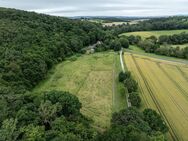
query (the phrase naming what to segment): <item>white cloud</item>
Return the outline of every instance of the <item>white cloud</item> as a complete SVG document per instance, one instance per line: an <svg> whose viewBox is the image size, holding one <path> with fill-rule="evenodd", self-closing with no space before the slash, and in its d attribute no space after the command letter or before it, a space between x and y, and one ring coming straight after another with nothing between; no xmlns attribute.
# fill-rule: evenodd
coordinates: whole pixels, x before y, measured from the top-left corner
<svg viewBox="0 0 188 141"><path fill-rule="evenodd" d="M0 0L0 7L7 7L20 9L42 13L61 16L154 16L171 15L188 14L188 0L162 0L164 1L158 0Z"/></svg>

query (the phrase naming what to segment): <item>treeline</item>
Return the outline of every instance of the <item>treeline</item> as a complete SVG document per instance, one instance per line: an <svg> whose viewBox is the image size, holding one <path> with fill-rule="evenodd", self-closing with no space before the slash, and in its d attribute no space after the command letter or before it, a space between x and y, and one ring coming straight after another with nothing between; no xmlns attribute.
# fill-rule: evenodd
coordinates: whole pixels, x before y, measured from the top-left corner
<svg viewBox="0 0 188 141"><path fill-rule="evenodd" d="M159 44L166 44L164 43L168 44L172 44L175 45L188 43L188 33L184 32L180 33L182 34L167 35L161 35L158 40Z"/></svg>
<svg viewBox="0 0 188 141"><path fill-rule="evenodd" d="M95 49L96 52L106 51L109 50L120 51L122 47L123 48L129 48L129 41L125 38L119 37L121 38L114 36L113 37L111 33L111 37L106 39L104 39L104 41L97 45Z"/></svg>
<svg viewBox="0 0 188 141"><path fill-rule="evenodd" d="M128 91L129 95L129 99L131 103L132 106L128 108L117 113L114 113L112 117L111 124L111 128L106 131L97 137L97 141L149 141L154 141L158 140L160 141L164 141L166 140L165 133L169 132L168 131L168 128L166 124L160 115L155 111L151 109L146 109L142 112L141 112L136 108L139 108L141 100L138 94L138 85L136 81L132 77L130 72L121 72L119 75L119 81L122 82Z"/></svg>
<svg viewBox="0 0 188 141"><path fill-rule="evenodd" d="M151 37L144 40L145 41L140 41L138 44L138 46L145 50L145 52L150 53L154 53L159 55L163 55L167 56L180 58L184 59L188 59L188 47L183 48L177 47L179 46L175 47L170 47L172 46L165 43L162 45L157 41L155 37Z"/></svg>
<svg viewBox="0 0 188 141"><path fill-rule="evenodd" d="M179 45L183 44L188 43L188 34L184 32L183 33L171 35L162 35L157 38L158 37L152 36L147 38L143 40L142 39L140 36L136 36L132 35L128 36L120 36L123 38L127 39L130 45L135 45L141 48L147 53L154 53L159 55L163 55L167 56L180 58L184 59L188 59L188 47L180 48L178 45ZM172 47L172 45L177 45L177 46L178 47Z"/></svg>
<svg viewBox="0 0 188 141"><path fill-rule="evenodd" d="M141 99L138 93L138 85L136 81L135 81L131 75L132 74L128 71L124 72L120 72L119 77L119 82L123 83L127 90L129 95L128 98L129 102L130 100L131 105L136 107L139 108L141 103Z"/></svg>
<svg viewBox="0 0 188 141"><path fill-rule="evenodd" d="M115 35L119 35L119 34L127 32L140 31L160 30L165 30L182 29L188 29L188 17L184 16L177 16L179 17L174 16L176 17L161 18L157 18L141 21L137 23L139 24L129 25L131 24L119 25L112 27L105 27L106 30L112 30Z"/></svg>

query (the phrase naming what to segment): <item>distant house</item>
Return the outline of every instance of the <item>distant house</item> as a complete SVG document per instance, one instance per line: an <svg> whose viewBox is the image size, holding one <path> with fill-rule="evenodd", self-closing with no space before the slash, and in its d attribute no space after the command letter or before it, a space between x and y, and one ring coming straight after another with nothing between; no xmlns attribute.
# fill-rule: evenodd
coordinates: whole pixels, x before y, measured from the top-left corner
<svg viewBox="0 0 188 141"><path fill-rule="evenodd" d="M95 52L95 48L98 47L96 46L101 44L101 41L99 41L95 44L94 44L82 49L82 50L86 52L86 54L91 54Z"/></svg>

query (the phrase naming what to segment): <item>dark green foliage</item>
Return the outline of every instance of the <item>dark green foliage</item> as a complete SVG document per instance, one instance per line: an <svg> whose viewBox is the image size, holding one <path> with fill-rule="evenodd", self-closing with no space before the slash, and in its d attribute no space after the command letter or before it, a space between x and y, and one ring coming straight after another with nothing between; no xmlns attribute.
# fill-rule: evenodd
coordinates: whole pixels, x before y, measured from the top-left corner
<svg viewBox="0 0 188 141"><path fill-rule="evenodd" d="M11 9L0 8L0 73L0 77L1 83L7 87L10 87L13 92L17 94L23 93L27 90L30 90L46 77L47 71L56 63L65 59L65 57L69 56L75 53L81 52L82 48L91 44L95 43L100 40L103 41L104 37L106 36L104 31L102 31L102 25L85 21L73 20L57 17L39 14L17 10Z"/></svg>
<svg viewBox="0 0 188 141"><path fill-rule="evenodd" d="M183 32L183 33L171 35L163 35L159 37L159 41L157 41L161 44L165 44L164 43L176 45L177 44L183 44L188 43L188 33Z"/></svg>
<svg viewBox="0 0 188 141"><path fill-rule="evenodd" d="M143 132L133 126L130 125L126 127L124 126L116 126L108 130L101 136L96 140L99 141L150 141L149 137Z"/></svg>
<svg viewBox="0 0 188 141"><path fill-rule="evenodd" d="M117 125L121 125L125 126L132 125L136 128L137 128L147 133L149 133L151 130L148 124L143 119L143 114L139 112L136 108L132 107L129 108L125 110L120 111L119 113L115 113L112 118L112 123L114 126Z"/></svg>
<svg viewBox="0 0 188 141"><path fill-rule="evenodd" d="M131 107L116 113L114 113L112 119L112 124L111 128L104 133L104 134L99 137L100 140L98 141L103 141L107 140L111 141L112 140L119 141L123 140L128 141L147 141L160 139L160 141L164 141L165 139L164 135L163 134L164 132L159 131L161 130L156 130L155 125L154 127L150 125L150 121L152 118L150 117L149 116L149 120L145 118L145 111L142 113L138 111L135 107ZM163 124L165 123L163 122L165 121L161 120L159 126ZM160 115L159 118L157 116L157 120L158 119L161 119ZM156 119L156 116L152 117L155 119ZM152 109L148 109L149 111ZM154 123L156 123L155 121L154 119Z"/></svg>
<svg viewBox="0 0 188 141"><path fill-rule="evenodd" d="M147 20L141 21L137 24L127 24L119 25L111 27L104 27L107 29L113 31L114 35L116 35L127 32L140 31L148 31L165 30L183 29L188 29L188 17L186 16L173 16L175 17L171 17L165 18L167 17L161 18L155 18ZM130 43L131 45L131 42Z"/></svg>
<svg viewBox="0 0 188 141"><path fill-rule="evenodd" d="M163 133L166 133L168 130L168 128L161 116L155 111L151 109L145 109L143 112L144 116L144 120L148 122L149 125L153 131L159 131Z"/></svg>
<svg viewBox="0 0 188 141"><path fill-rule="evenodd" d="M157 44L156 45L155 40L149 39L145 39L147 40L141 41L138 43L138 46L145 50L145 52L150 53L154 53L156 50L157 49L161 46Z"/></svg>
<svg viewBox="0 0 188 141"><path fill-rule="evenodd" d="M159 55L163 55L171 57L175 57L187 59L188 58L187 55L187 49L188 47L182 48L181 50L181 48L177 46L178 47L171 47L171 45L170 45L165 42L163 44L163 46L160 46L160 42L159 44L156 40L156 38L152 37L152 38L150 37L143 41L140 41L138 44L138 46L145 50L145 52L150 53L155 53ZM160 40L167 40L165 39L161 39L164 38L169 37L165 35L164 36L160 36ZM180 39L183 40L183 38ZM163 42L163 41L159 41L162 42Z"/></svg>
<svg viewBox="0 0 188 141"><path fill-rule="evenodd" d="M38 94L41 96L33 96L33 94L28 94L14 99L14 103L9 103L12 99L7 97L4 101L8 103L8 109L6 117L14 117L10 119L8 118L3 120L1 124L0 133L0 139L4 141L4 140L11 141L24 141L35 140L40 141L60 139L64 139L68 140L76 138L80 141L84 140L89 141L94 138L94 129L90 125L90 121L86 118L80 113L81 104L77 97L67 92L55 91L45 92L47 93ZM6 109L6 104L5 107Z"/></svg>
<svg viewBox="0 0 188 141"><path fill-rule="evenodd" d="M116 40L111 40L110 45L109 43L110 48L114 50L115 51L120 51L122 46L121 45L121 44L118 39L114 39Z"/></svg>
<svg viewBox="0 0 188 141"><path fill-rule="evenodd" d="M130 78L129 78L125 80L124 83L124 84L127 89L129 93L136 92L138 88L138 84L137 83L134 79Z"/></svg>
<svg viewBox="0 0 188 141"><path fill-rule="evenodd" d="M100 43L102 44L98 44L95 49L96 52L100 52L109 50L109 46L104 43Z"/></svg>
<svg viewBox="0 0 188 141"><path fill-rule="evenodd" d="M131 35L127 37L128 40L130 45L134 45L138 44L141 40L141 37L139 36L135 36Z"/></svg>
<svg viewBox="0 0 188 141"><path fill-rule="evenodd" d="M128 78L130 78L131 74L132 73L128 72L123 73L125 72L120 72L119 75L119 82L122 82Z"/></svg>
<svg viewBox="0 0 188 141"><path fill-rule="evenodd" d="M130 93L129 96L129 100L131 103L131 105L139 108L141 103L141 99L137 92L132 92L134 93Z"/></svg>
<svg viewBox="0 0 188 141"><path fill-rule="evenodd" d="M122 37L119 39L119 43L120 42L122 47L125 48L129 48L129 42L126 38Z"/></svg>
<svg viewBox="0 0 188 141"><path fill-rule="evenodd" d="M78 99L78 98L71 94L67 92L55 91L49 91L51 92L46 92L44 95L44 101L48 101L49 100L53 104L59 103L59 105L61 108L57 113L58 115L62 115L62 114L66 116L76 115L80 113L81 105L81 104Z"/></svg>

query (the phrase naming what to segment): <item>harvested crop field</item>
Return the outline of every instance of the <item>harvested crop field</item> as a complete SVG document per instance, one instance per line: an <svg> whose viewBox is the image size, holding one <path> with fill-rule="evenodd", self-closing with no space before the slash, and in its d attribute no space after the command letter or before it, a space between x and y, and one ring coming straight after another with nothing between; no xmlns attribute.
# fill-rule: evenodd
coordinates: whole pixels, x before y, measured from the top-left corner
<svg viewBox="0 0 188 141"><path fill-rule="evenodd" d="M125 62L127 66L128 70L132 72L139 85L140 94L142 99L142 108L151 108L157 110L163 117L168 125L170 130L169 135L170 140L187 141L188 139L187 130L188 132L188 109L187 111L188 103L188 65L158 59L154 59L149 57L127 53L125 53Z"/></svg>
<svg viewBox="0 0 188 141"><path fill-rule="evenodd" d="M131 32L121 34L120 36L124 35L129 36L131 35L138 36L136 35L140 36L145 39L146 38L151 37L149 36L154 36L158 37L162 35L168 35L179 34L183 32L186 32L187 34L188 30L165 30L163 31L145 31Z"/></svg>

